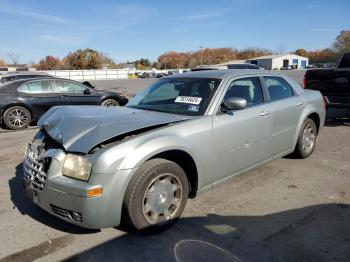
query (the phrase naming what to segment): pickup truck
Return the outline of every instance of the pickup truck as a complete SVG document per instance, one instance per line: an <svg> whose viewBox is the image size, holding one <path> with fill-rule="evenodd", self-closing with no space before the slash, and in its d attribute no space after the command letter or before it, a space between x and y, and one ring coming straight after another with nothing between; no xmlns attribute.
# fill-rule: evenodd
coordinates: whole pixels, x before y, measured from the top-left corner
<svg viewBox="0 0 350 262"><path fill-rule="evenodd" d="M307 70L304 79L304 88L313 90L317 90L321 92L324 97L326 104L327 108L333 107L334 108L348 108L350 111L350 53L346 53L338 63L337 68L323 69L315 69Z"/></svg>

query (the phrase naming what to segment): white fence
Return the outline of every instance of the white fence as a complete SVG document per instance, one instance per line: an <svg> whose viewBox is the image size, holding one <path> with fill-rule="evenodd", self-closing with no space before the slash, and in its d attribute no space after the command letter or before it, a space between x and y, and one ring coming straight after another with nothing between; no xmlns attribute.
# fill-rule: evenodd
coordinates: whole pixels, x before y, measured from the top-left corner
<svg viewBox="0 0 350 262"><path fill-rule="evenodd" d="M59 77L64 78L81 81L88 80L93 80L114 79L127 79L130 72L130 70L126 69L102 69L100 70L57 70L41 71L39 72L43 72Z"/></svg>

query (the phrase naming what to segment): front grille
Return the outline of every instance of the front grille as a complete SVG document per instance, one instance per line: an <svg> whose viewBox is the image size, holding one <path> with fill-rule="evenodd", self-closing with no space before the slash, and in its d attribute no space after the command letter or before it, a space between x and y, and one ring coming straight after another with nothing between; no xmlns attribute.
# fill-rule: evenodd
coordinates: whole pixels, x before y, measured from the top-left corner
<svg viewBox="0 0 350 262"><path fill-rule="evenodd" d="M65 209L51 204L52 205L50 205L53 212L54 213L59 216L66 219L79 222L82 222L82 216L81 214L77 212L71 211Z"/></svg>
<svg viewBox="0 0 350 262"><path fill-rule="evenodd" d="M26 182L31 184L31 188L34 190L38 191L42 191L44 188L45 182L47 177L47 173L46 173L48 168L50 159L46 158L46 159L41 157L39 153L38 147L34 145L28 145L26 151L24 159L23 167L24 171L24 179Z"/></svg>

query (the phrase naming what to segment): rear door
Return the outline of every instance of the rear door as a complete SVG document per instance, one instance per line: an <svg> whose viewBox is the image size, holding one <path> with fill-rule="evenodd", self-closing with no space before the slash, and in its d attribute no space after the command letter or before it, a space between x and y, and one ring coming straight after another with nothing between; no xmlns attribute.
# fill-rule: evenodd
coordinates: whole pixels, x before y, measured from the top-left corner
<svg viewBox="0 0 350 262"><path fill-rule="evenodd" d="M22 85L18 88L18 92L24 97L26 98L27 102L32 108L34 118L38 118L42 116L45 112L49 110L51 107L61 105L61 97L54 88L50 80L35 80L33 81L27 82Z"/></svg>
<svg viewBox="0 0 350 262"><path fill-rule="evenodd" d="M297 127L304 105L304 101L301 96L297 95L289 83L283 77L275 76L264 76L262 79L269 101L266 105L267 106L267 110L272 116L272 121L273 125L272 132L272 142L271 144L272 156L282 154L294 148L294 139L297 131Z"/></svg>
<svg viewBox="0 0 350 262"><path fill-rule="evenodd" d="M99 93L92 89L82 84L73 81L67 80L59 80L57 79L53 81L60 94L62 98L62 103L65 105L100 105L100 97Z"/></svg>

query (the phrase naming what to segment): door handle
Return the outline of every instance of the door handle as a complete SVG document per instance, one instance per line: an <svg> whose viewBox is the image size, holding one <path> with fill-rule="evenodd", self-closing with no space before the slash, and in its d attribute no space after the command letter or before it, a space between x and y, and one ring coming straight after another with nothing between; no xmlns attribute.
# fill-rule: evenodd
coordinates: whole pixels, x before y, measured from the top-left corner
<svg viewBox="0 0 350 262"><path fill-rule="evenodd" d="M262 116L268 116L270 113L267 111L262 111L262 113L261 111L259 115Z"/></svg>
<svg viewBox="0 0 350 262"><path fill-rule="evenodd" d="M303 104L304 103L300 102L295 105L298 107L299 107L303 105Z"/></svg>

